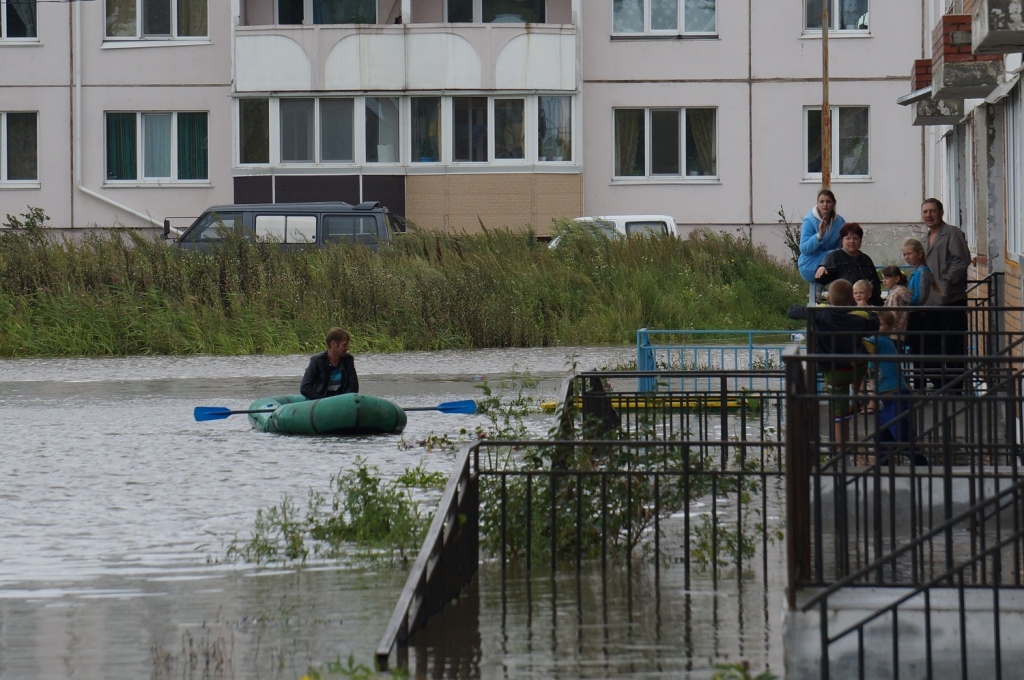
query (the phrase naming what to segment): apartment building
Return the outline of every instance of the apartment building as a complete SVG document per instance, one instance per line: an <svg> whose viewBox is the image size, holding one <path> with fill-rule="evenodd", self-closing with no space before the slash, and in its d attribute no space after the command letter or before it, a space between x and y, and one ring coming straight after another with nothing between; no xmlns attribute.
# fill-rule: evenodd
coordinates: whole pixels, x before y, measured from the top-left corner
<svg viewBox="0 0 1024 680"><path fill-rule="evenodd" d="M778 224L780 207L797 222L811 209L821 182L820 109L822 99L821 0L787 0L783 2L715 2L711 0L601 0L584 3L583 60L585 206L588 214L646 212L672 215L680 225L739 230L784 255ZM906 111L894 105L894 98L905 92L905 64L921 53L919 40L907 40L908 27L921 25L921 4L875 0L827 0L830 4L830 102L833 116L832 183L840 214L865 226L870 241L873 229L916 221L922 186L922 134L908 129Z"/></svg>
<svg viewBox="0 0 1024 680"><path fill-rule="evenodd" d="M962 227L974 257L973 279L995 275L1002 305L1023 306L1022 284L1024 251L1024 109L1020 79L1024 49L1024 28L1019 1L1005 0L928 0L921 35L932 46L925 59L914 62L910 90L900 101L911 109L914 124L926 131L926 182L929 194L938 195L945 204L946 222ZM1009 312L1003 320L1009 330L1021 331L1024 321L1017 312Z"/></svg>
<svg viewBox="0 0 1024 680"><path fill-rule="evenodd" d="M55 226L156 225L166 216L190 217L214 203L377 200L424 228L474 231L482 225L549 229L553 218L586 214L656 213L672 215L679 224L743 231L782 254L778 209L797 221L811 207L820 182L821 0L764 3L705 0L99 0L82 4L0 0L0 215L31 205L46 208ZM872 0L825 0L831 4L831 101L835 122L832 176L841 214L870 228L916 221L926 136L908 128L906 111L893 103L906 90L905 65L922 55L923 45L906 40L907 28L922 25L920 5Z"/></svg>

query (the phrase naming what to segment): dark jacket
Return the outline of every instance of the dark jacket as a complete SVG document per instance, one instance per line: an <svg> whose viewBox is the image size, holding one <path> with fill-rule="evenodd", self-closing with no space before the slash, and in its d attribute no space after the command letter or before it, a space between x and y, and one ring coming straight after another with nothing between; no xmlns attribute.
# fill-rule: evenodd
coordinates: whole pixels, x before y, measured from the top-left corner
<svg viewBox="0 0 1024 680"><path fill-rule="evenodd" d="M868 280L872 285L872 294L869 302L870 306L881 306L883 302L881 295L881 284L874 264L870 257L862 252L855 257L850 255L844 250L840 248L829 252L825 257L822 264L828 272L816 281L824 286L835 280L842 279L848 281L852 284L860 280Z"/></svg>
<svg viewBox="0 0 1024 680"><path fill-rule="evenodd" d="M326 396L332 367L325 351L312 356L302 378L300 392L306 399L311 400L322 398ZM334 394L359 393L358 377L354 365L354 357L350 354L346 354L341 357L340 366L343 372L342 385L339 391Z"/></svg>
<svg viewBox="0 0 1024 680"><path fill-rule="evenodd" d="M926 262L934 277L942 298L941 304L962 306L967 304L967 271L972 261L968 244L965 236L959 228L943 222L934 241L930 243L927 231L923 239L925 246Z"/></svg>
<svg viewBox="0 0 1024 680"><path fill-rule="evenodd" d="M811 313L807 307L797 305L789 308L788 315L791 319L807 320L813 314L814 353L823 355L838 354L850 355L855 354L867 354L867 350L861 340L875 334L879 328L879 321L876 314L849 308L814 307ZM849 368L853 364L848 361L818 361L818 370L831 370ZM808 322L808 329L812 331L812 323Z"/></svg>

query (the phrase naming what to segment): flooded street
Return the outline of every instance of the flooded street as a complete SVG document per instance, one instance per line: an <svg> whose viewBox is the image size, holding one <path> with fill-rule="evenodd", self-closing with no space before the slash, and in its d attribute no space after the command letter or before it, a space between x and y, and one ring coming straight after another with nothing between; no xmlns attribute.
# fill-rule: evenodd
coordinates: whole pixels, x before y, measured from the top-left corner
<svg viewBox="0 0 1024 680"><path fill-rule="evenodd" d="M53 678L299 678L309 669L350 655L367 666L405 580L404 569L378 571L321 566L300 571L260 568L223 562L232 537L247 538L257 510L278 504L285 493L303 505L310 487L326 491L331 474L354 468L360 455L390 478L423 461L424 468L449 473L454 452L425 450L415 444L432 434L456 437L460 429L487 424L485 417L411 412L405 435L354 439L289 437L255 432L242 414L217 422L195 423L191 410L198 405L244 409L257 397L296 392L307 356L9 360L0 362L0 420L3 443L0 459L0 679ZM662 571L658 590L645 569L636 569L632 586L610 579L603 614L599 604L600 579L588 571L579 590L568 573L544 580L503 582L497 570L484 561L476 594L476 624L457 652L425 640L414 653L425 655L413 674L431 677L620 677L624 675L675 677L694 667L694 677L708 677L711 660L749 658L759 669L782 654L766 637L778 634L778 606L767 622L768 603L751 603L736 579L712 592L685 592L670 569ZM477 397L482 376L492 383L516 370L539 378L538 401L553 398L573 355L582 368L610 366L634 357L633 347L469 351L357 356L362 391L411 407ZM552 416L538 415L529 424L538 436L547 431ZM466 660L447 667L444 660L454 654ZM463 622L470 605L452 614Z"/></svg>

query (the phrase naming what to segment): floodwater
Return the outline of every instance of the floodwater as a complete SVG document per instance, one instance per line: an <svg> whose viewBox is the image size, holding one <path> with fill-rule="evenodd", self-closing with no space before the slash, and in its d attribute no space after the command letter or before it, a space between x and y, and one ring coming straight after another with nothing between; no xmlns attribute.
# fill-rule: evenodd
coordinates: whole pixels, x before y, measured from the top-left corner
<svg viewBox="0 0 1024 680"><path fill-rule="evenodd" d="M480 416L410 413L405 435L354 439L286 437L252 431L245 416L198 424L191 418L196 405L244 408L257 397L296 392L306 356L7 360L0 367L0 680L42 678L297 678L338 658L368 665L407 575L403 568L374 570L321 565L296 571L223 562L231 537L247 537L257 510L278 504L285 493L302 504L310 488L326 491L331 474L354 468L360 455L389 477L420 463L427 469L448 472L456 454L417 446L431 434L452 436L487 422ZM780 668L780 606L768 601L761 583L706 584L685 589L672 569L663 569L654 588L652 569L636 568L632 581L588 567L580 580L570 574L504 579L494 563L484 562L477 585L452 615L473 628L454 645L423 642L412 660L414 675L428 677L682 677L709 677L713 661L751 659L754 668ZM525 371L540 379L537 397L553 398L573 356L580 368L603 367L630 360L635 350L625 347L470 351L358 356L361 390L412 408L479 396L478 383ZM540 436L550 427L549 416L536 416L529 425ZM595 589L608 593L597 611Z"/></svg>

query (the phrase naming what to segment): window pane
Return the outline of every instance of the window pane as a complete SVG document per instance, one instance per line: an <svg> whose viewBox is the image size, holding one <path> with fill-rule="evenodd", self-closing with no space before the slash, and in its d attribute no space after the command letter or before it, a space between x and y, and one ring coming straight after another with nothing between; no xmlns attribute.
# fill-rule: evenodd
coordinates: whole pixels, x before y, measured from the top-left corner
<svg viewBox="0 0 1024 680"><path fill-rule="evenodd" d="M868 0L838 0L838 20L840 30L863 30L868 28ZM835 25L835 20L829 23Z"/></svg>
<svg viewBox="0 0 1024 680"><path fill-rule="evenodd" d="M281 99L280 104L281 148L281 161L286 162L314 162L314 99Z"/></svg>
<svg viewBox="0 0 1024 680"><path fill-rule="evenodd" d="M571 97L565 96L542 96L538 98L539 103L538 124L538 156L540 161L572 161L571 116Z"/></svg>
<svg viewBox="0 0 1024 680"><path fill-rule="evenodd" d="M106 113L107 180L137 180L136 113Z"/></svg>
<svg viewBox="0 0 1024 680"><path fill-rule="evenodd" d="M483 97L454 97L452 101L453 111L453 161L485 162L488 160L487 151L487 99Z"/></svg>
<svg viewBox="0 0 1024 680"><path fill-rule="evenodd" d="M447 21L453 23L473 23L473 0L447 0Z"/></svg>
<svg viewBox="0 0 1024 680"><path fill-rule="evenodd" d="M143 114L144 148L143 152L144 178L171 178L171 128L172 118L171 114Z"/></svg>
<svg viewBox="0 0 1024 680"><path fill-rule="evenodd" d="M302 24L304 19L303 0L278 0L278 24L287 25L293 25Z"/></svg>
<svg viewBox="0 0 1024 680"><path fill-rule="evenodd" d="M678 0L651 0L651 30L678 30Z"/></svg>
<svg viewBox="0 0 1024 680"><path fill-rule="evenodd" d="M265 242L269 241L284 242L286 231L286 216L282 215L257 215L255 221L255 234L260 240Z"/></svg>
<svg viewBox="0 0 1024 680"><path fill-rule="evenodd" d="M689 33L712 33L717 30L716 19L716 0L685 0L685 31Z"/></svg>
<svg viewBox="0 0 1024 680"><path fill-rule="evenodd" d="M376 22L377 0L313 0L313 24L364 24Z"/></svg>
<svg viewBox="0 0 1024 680"><path fill-rule="evenodd" d="M640 33L644 32L644 0L614 0L613 5L613 33Z"/></svg>
<svg viewBox="0 0 1024 680"><path fill-rule="evenodd" d="M143 5L143 35L156 35L167 36L171 35L171 17L170 0L144 0Z"/></svg>
<svg viewBox="0 0 1024 680"><path fill-rule="evenodd" d="M37 37L36 15L36 0L7 0L6 13L6 38L32 38Z"/></svg>
<svg viewBox="0 0 1024 680"><path fill-rule="evenodd" d="M615 176L645 176L645 109L617 109L615 113Z"/></svg>
<svg viewBox="0 0 1024 680"><path fill-rule="evenodd" d="M354 162L354 99L321 99L320 103L321 119L321 160L325 162Z"/></svg>
<svg viewBox="0 0 1024 680"><path fill-rule="evenodd" d="M208 114L204 112L178 113L178 178L184 180L204 180L209 179L208 168Z"/></svg>
<svg viewBox="0 0 1024 680"><path fill-rule="evenodd" d="M839 107L839 175L868 175L868 107Z"/></svg>
<svg viewBox="0 0 1024 680"><path fill-rule="evenodd" d="M269 163L269 99L240 99L239 103L240 153L240 163Z"/></svg>
<svg viewBox="0 0 1024 680"><path fill-rule="evenodd" d="M208 36L208 0L177 0L177 36Z"/></svg>
<svg viewBox="0 0 1024 680"><path fill-rule="evenodd" d="M713 176L717 175L716 109L686 109L686 176Z"/></svg>
<svg viewBox="0 0 1024 680"><path fill-rule="evenodd" d="M805 0L805 25L807 29L816 29L820 30L822 25L821 19L822 11L822 0ZM830 28L834 26L834 19L831 15L830 10L829 23Z"/></svg>
<svg viewBox="0 0 1024 680"><path fill-rule="evenodd" d="M187 241L202 241L219 240L225 235L233 231L241 232L243 225L242 213L229 213L219 214L215 212L210 212L203 215L192 230L188 232Z"/></svg>
<svg viewBox="0 0 1024 680"><path fill-rule="evenodd" d="M412 151L411 156L412 162L440 162L440 107L441 101L439 97L411 98L412 124L411 147Z"/></svg>
<svg viewBox="0 0 1024 680"><path fill-rule="evenodd" d="M8 113L7 118L7 179L12 181L21 180L38 180L38 172L37 113Z"/></svg>
<svg viewBox="0 0 1024 680"><path fill-rule="evenodd" d="M495 159L524 159L524 100L518 99L495 99L494 104L495 148Z"/></svg>
<svg viewBox="0 0 1024 680"><path fill-rule="evenodd" d="M111 37L136 37L137 33L136 26L137 19L136 14L136 0L106 0L106 36Z"/></svg>
<svg viewBox="0 0 1024 680"><path fill-rule="evenodd" d="M807 147L807 174L814 174L821 173L822 169L821 146L822 142L821 125L821 109L809 109L806 111Z"/></svg>
<svg viewBox="0 0 1024 680"><path fill-rule="evenodd" d="M378 225L375 217L370 215L327 215L323 217L324 231L324 241L333 243L352 242L367 244L377 243L378 237Z"/></svg>
<svg viewBox="0 0 1024 680"><path fill-rule="evenodd" d="M365 99L366 131L366 162L393 163L398 162L399 136L399 98L375 98L369 97Z"/></svg>
<svg viewBox="0 0 1024 680"><path fill-rule="evenodd" d="M676 110L651 110L651 173L655 175L680 175L680 112Z"/></svg>
<svg viewBox="0 0 1024 680"><path fill-rule="evenodd" d="M545 19L545 0L482 0L483 23L543 23Z"/></svg>

